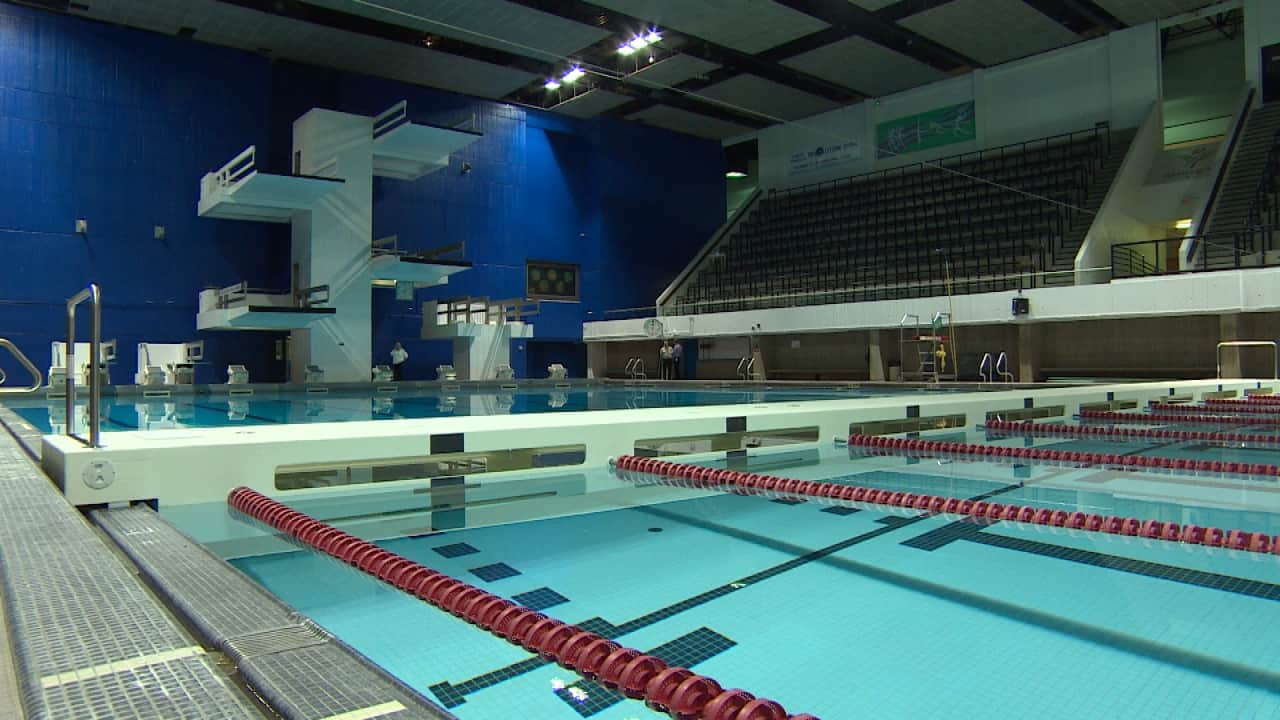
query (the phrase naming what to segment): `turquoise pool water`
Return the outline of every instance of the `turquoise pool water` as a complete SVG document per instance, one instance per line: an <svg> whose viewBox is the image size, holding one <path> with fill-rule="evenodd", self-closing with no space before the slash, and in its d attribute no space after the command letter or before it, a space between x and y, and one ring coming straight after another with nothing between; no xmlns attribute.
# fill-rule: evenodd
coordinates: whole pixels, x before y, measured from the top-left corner
<svg viewBox="0 0 1280 720"><path fill-rule="evenodd" d="M1067 718L1121 715L1190 718L1280 718L1280 646L1271 640L1280 618L1280 557L1003 522L983 527L951 517L716 493L654 497L655 490L595 468L580 486L611 492L599 511L404 537L379 543L419 562L720 680L821 718ZM466 720L523 718L624 720L667 717L606 690L322 555L297 551L233 560L247 574L418 690ZM1280 488L1275 481L850 454L845 448L827 448L734 461L735 467L784 476L1045 507L1280 533ZM1125 453L1280 462L1280 452L1200 443L994 438L972 429L939 438Z"/></svg>
<svg viewBox="0 0 1280 720"><path fill-rule="evenodd" d="M103 432L191 427L210 427L485 415L778 402L916 394L929 391L912 389L852 388L764 388L747 390L714 388L676 389L669 386L591 387L578 386L561 390L543 387L507 391L481 390L347 394L281 393L234 397L222 394L151 399L115 397L103 397ZM64 398L5 400L20 417L45 432L61 432L65 427ZM87 419L87 407L82 400L75 423L82 430Z"/></svg>

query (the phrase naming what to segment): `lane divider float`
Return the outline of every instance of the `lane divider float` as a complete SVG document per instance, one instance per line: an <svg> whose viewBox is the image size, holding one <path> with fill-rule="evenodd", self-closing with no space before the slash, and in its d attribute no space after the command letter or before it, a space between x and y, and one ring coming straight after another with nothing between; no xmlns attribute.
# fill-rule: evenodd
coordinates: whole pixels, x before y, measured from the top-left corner
<svg viewBox="0 0 1280 720"><path fill-rule="evenodd" d="M781 705L739 689L724 689L713 679L679 667L670 667L661 659L621 645L593 632L585 631L441 573L340 530L243 486L229 492L229 506L300 541L452 614L562 666L681 720L819 720L808 714L788 715Z"/></svg>
<svg viewBox="0 0 1280 720"><path fill-rule="evenodd" d="M1084 438L1106 440L1155 439L1236 443L1255 445L1280 445L1280 435L1267 435L1240 433L1174 430L1163 428L1108 427L1100 425L1069 425L1046 423L1036 423L1032 421L988 420L983 427L989 432L1006 435L1019 435Z"/></svg>
<svg viewBox="0 0 1280 720"><path fill-rule="evenodd" d="M808 481L624 455L610 460L616 470L690 480L706 488L770 492L918 510L927 513L967 516L988 522L1008 521L1092 532L1156 539L1170 542L1280 555L1280 535L1272 537L1266 533L1224 529L1161 521L1016 505L848 485L824 481ZM853 435L850 439L873 440L889 439L878 436Z"/></svg>
<svg viewBox="0 0 1280 720"><path fill-rule="evenodd" d="M1190 413L1161 413L1157 414L1095 410L1081 410L1078 416L1083 420L1091 420L1115 423L1131 423L1160 425L1176 423L1235 425L1280 425L1280 417L1247 417L1236 415L1214 415Z"/></svg>

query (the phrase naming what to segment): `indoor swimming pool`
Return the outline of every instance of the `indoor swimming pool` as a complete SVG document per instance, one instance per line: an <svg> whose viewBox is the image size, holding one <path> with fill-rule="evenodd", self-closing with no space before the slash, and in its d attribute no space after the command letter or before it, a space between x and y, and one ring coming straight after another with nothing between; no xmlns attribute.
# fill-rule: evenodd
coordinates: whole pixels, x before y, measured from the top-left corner
<svg viewBox="0 0 1280 720"><path fill-rule="evenodd" d="M955 391L906 387L864 386L767 386L745 389L710 386L616 385L585 386L580 384L566 387L536 386L514 389L403 390L398 392L260 393L251 395L201 394L153 398L120 395L102 397L102 431L128 431L176 428L408 419L555 412L793 402ZM64 396L37 399L7 400L3 403L43 433L65 431ZM78 396L77 428L83 430L87 416L87 399Z"/></svg>
<svg viewBox="0 0 1280 720"><path fill-rule="evenodd" d="M981 521L958 515L776 492L736 494L642 472L594 467L566 476L541 474L475 481L554 488L555 500L510 498L505 521L487 526L465 501L450 507L448 520L421 512L428 502L407 487L375 513L400 529L378 545L445 574L665 660L781 703L789 711L825 718L1026 718L1107 716L1273 718L1280 712L1280 649L1270 638L1280 618L1280 558L1273 554L1003 520ZM1280 463L1280 439L1273 424L1184 423L1150 416L1142 423L1084 420L1058 425L1058 434L972 428L929 434L924 439L1008 449L991 458L834 445L701 464L780 477L1200 527L1280 534L1280 487L1275 478L1240 470ZM517 717L617 720L667 717L316 551L256 552L219 540L219 522L245 537L274 535L274 530L216 504L160 509L174 522L287 602L414 688L466 720L493 720ZM347 504L312 496L289 505L349 529L368 519ZM1217 471L1119 469L1126 457L1227 463ZM1073 451L1106 457L1107 463L1082 466L1071 461ZM1052 461L1033 451L1061 451Z"/></svg>

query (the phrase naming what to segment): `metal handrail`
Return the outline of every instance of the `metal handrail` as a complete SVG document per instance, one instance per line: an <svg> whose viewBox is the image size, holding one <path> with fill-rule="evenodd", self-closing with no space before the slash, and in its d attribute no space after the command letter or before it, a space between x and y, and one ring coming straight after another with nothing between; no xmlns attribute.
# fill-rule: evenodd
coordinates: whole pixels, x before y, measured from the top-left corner
<svg viewBox="0 0 1280 720"><path fill-rule="evenodd" d="M633 380L647 379L647 375L644 370L644 362L642 358L636 358L636 363L632 371L632 376Z"/></svg>
<svg viewBox="0 0 1280 720"><path fill-rule="evenodd" d="M639 358L635 357L628 358L628 360L624 368L624 375L630 377L634 377L632 373L635 365Z"/></svg>
<svg viewBox="0 0 1280 720"><path fill-rule="evenodd" d="M42 387L44 380L40 371L11 341L5 338L0 338L0 347L8 349L25 369L32 375L33 384L23 388L0 388L0 394L7 394L28 393L37 391ZM0 385L4 384L8 376L0 369Z"/></svg>
<svg viewBox="0 0 1280 720"><path fill-rule="evenodd" d="M1014 382L1014 377L1012 373L1008 372L1008 357L1006 352L1002 351L997 358L995 364L995 371L1005 382L1010 383Z"/></svg>
<svg viewBox="0 0 1280 720"><path fill-rule="evenodd" d="M1228 138L1222 161L1209 192L1202 207L1202 213L1196 220L1195 227L1198 232L1205 230L1205 225L1210 218L1234 156L1235 150L1245 127L1256 91L1251 87L1247 92ZM1186 260L1189 264L1194 260L1199 238L1192 236L1186 254Z"/></svg>
<svg viewBox="0 0 1280 720"><path fill-rule="evenodd" d="M98 284L92 284L66 301L67 316L66 365L68 369L65 380L66 390L65 405L67 422L65 434L92 448L100 447L101 360L100 356L101 338L101 293ZM90 303L92 312L90 348L91 370L89 377L89 440L75 434L73 421L75 405L75 363L74 359L76 330L75 308L86 300Z"/></svg>
<svg viewBox="0 0 1280 720"><path fill-rule="evenodd" d="M978 369L979 377L985 382L992 382L992 356L990 352L985 352L981 360Z"/></svg>
<svg viewBox="0 0 1280 720"><path fill-rule="evenodd" d="M762 194L761 190L756 189L748 198L726 221L699 250L694 257L658 297L655 305L658 310L668 304L682 286L700 269L704 262L720 244L756 206Z"/></svg>
<svg viewBox="0 0 1280 720"><path fill-rule="evenodd" d="M1225 347L1271 347L1273 351L1273 380L1280 380L1280 343L1273 341L1226 341L1224 342L1219 342L1216 349L1217 357L1217 378L1222 379L1222 373L1221 350Z"/></svg>
<svg viewBox="0 0 1280 720"><path fill-rule="evenodd" d="M744 379L745 380L744 366L748 361L749 358L743 356L740 360L735 371L735 375Z"/></svg>
<svg viewBox="0 0 1280 720"><path fill-rule="evenodd" d="M754 364L755 366L756 359L753 355L748 362L746 368L744 372L744 381L752 379Z"/></svg>

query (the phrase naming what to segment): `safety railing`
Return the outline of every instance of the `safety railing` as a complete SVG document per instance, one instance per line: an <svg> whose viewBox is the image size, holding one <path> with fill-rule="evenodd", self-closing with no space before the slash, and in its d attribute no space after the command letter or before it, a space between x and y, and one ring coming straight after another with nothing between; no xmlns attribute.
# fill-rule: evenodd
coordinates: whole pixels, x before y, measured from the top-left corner
<svg viewBox="0 0 1280 720"><path fill-rule="evenodd" d="M0 347L8 350L15 358L32 376L32 384L26 387L0 387L0 394L8 394L29 393L37 391L43 386L43 376L39 370L16 345L6 338L0 338ZM0 368L0 386L4 385L7 380L7 374Z"/></svg>
<svg viewBox="0 0 1280 720"><path fill-rule="evenodd" d="M1253 340L1249 341L1231 341L1219 342L1216 347L1217 361L1217 378L1222 379L1222 349L1228 347L1270 347L1272 351L1273 380L1280 380L1280 343L1273 341L1262 341Z"/></svg>
<svg viewBox="0 0 1280 720"><path fill-rule="evenodd" d="M209 195L220 189L229 187L244 179L256 171L256 145L251 145L216 171L205 176L202 191L205 196Z"/></svg>
<svg viewBox="0 0 1280 720"><path fill-rule="evenodd" d="M1195 228L1201 230L1206 227L1210 214L1217 201L1218 196L1224 184L1227 173L1236 149L1245 127L1255 93L1255 89L1251 88L1247 91L1234 120L1223 154L1224 159L1219 168L1207 197L1202 206L1202 212L1196 219ZM1200 251L1198 237L1193 236L1188 246L1186 258L1190 261L1197 257L1196 253Z"/></svg>
<svg viewBox="0 0 1280 720"><path fill-rule="evenodd" d="M458 242L423 251L412 251L400 249L398 245L398 235L391 235L386 237L373 240L370 247L370 257L391 256L417 261L427 261L436 260L455 263L462 261L465 253L465 242Z"/></svg>
<svg viewBox="0 0 1280 720"><path fill-rule="evenodd" d="M990 352L985 352L982 357L978 367L978 375L983 382L991 382L993 370L993 358Z"/></svg>
<svg viewBox="0 0 1280 720"><path fill-rule="evenodd" d="M1112 279L1208 271L1265 267L1280 265L1280 257L1274 256L1280 226L1264 225L1231 231L1199 234L1191 237L1200 249L1189 263L1179 263L1179 248L1187 238L1172 238L1114 244L1111 249Z"/></svg>
<svg viewBox="0 0 1280 720"><path fill-rule="evenodd" d="M1004 382L1009 383L1014 382L1014 377L1012 373L1008 371L1008 358L1007 353L1002 351L997 358L995 365L996 374L999 375Z"/></svg>
<svg viewBox="0 0 1280 720"><path fill-rule="evenodd" d="M372 136L375 140L410 122L407 113L407 101L402 100L374 118L372 128Z"/></svg>
<svg viewBox="0 0 1280 720"><path fill-rule="evenodd" d="M98 368L101 361L101 292L97 284L90 285L66 301L67 332L66 337L66 366L68 370L65 381L66 393L65 401L66 423L66 434L91 448L100 447L101 397L101 373ZM85 302L89 302L91 310L91 324L89 390L88 425L89 436L87 440L74 432L74 427L76 392L75 369L76 307Z"/></svg>
<svg viewBox="0 0 1280 720"><path fill-rule="evenodd" d="M1261 177L1255 189L1254 197L1248 212L1247 227L1280 224L1280 206L1275 201L1277 186L1277 175L1280 171L1280 129L1273 134L1271 145L1267 152L1267 156Z"/></svg>

